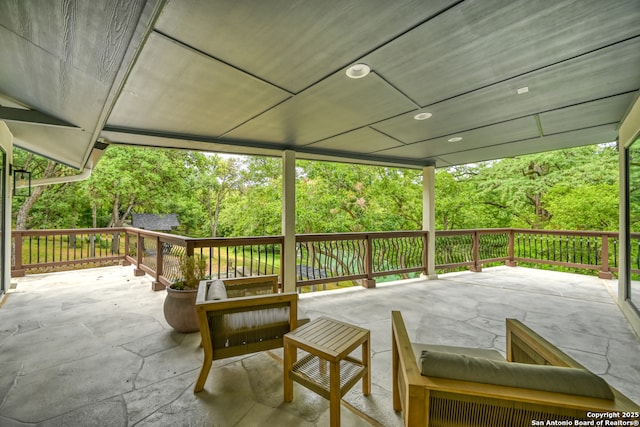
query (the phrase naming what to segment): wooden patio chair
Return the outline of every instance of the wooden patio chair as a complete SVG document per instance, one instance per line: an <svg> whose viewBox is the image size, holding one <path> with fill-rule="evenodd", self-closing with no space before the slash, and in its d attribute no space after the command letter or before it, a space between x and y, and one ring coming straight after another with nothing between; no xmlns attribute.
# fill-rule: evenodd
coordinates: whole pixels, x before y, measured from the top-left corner
<svg viewBox="0 0 640 427"><path fill-rule="evenodd" d="M204 352L203 365L194 388L195 393L202 391L213 361L221 359L282 347L284 334L296 328L299 324L307 322L309 319L298 319L298 294L294 292L278 293L278 275L261 276L201 281L199 287L196 302L196 308Z"/></svg>

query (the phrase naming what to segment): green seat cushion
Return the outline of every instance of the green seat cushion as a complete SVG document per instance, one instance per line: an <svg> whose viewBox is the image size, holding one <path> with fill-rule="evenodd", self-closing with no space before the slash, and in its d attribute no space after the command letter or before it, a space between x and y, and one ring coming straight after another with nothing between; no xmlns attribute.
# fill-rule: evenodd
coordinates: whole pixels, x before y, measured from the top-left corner
<svg viewBox="0 0 640 427"><path fill-rule="evenodd" d="M545 391L584 396L610 400L614 400L614 396L606 381L587 370L546 365L536 365L503 361L457 353L429 350L422 350L419 364L422 375L443 378Z"/></svg>
<svg viewBox="0 0 640 427"><path fill-rule="evenodd" d="M460 354L493 360L501 361L505 361L505 359L499 351L493 349L477 348L429 344L415 343L411 342L414 352L417 357L418 364L420 364L420 360L422 351L429 351L449 353Z"/></svg>

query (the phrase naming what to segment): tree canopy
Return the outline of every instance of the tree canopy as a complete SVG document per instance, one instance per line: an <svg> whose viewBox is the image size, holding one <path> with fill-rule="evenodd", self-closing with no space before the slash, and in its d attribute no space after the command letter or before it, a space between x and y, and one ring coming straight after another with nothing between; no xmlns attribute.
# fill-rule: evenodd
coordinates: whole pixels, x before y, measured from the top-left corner
<svg viewBox="0 0 640 427"><path fill-rule="evenodd" d="M120 226L129 222L131 213L176 213L181 223L178 233L195 237L214 236L218 237L274 235L281 234L282 171L280 158L227 156L190 151L121 146L109 146L87 181L35 187L31 198L14 198L14 225L20 228L59 228ZM536 154L437 170L435 176L437 229L512 227L591 230L618 230L618 152L613 143ZM296 164L297 177L296 190L296 232L303 233L408 230L420 229L422 218L422 174L420 170L298 160ZM15 159L33 171L33 179L74 174L78 172L16 149Z"/></svg>

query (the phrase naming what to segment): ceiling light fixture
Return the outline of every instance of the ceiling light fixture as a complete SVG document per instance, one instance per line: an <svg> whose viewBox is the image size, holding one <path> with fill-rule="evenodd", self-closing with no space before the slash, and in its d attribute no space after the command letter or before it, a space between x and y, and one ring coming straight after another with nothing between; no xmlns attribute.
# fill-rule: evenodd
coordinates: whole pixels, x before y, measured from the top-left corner
<svg viewBox="0 0 640 427"><path fill-rule="evenodd" d="M362 63L358 63L353 65L346 70L346 75L351 78L356 79L364 77L368 75L370 71L370 67L367 65Z"/></svg>
<svg viewBox="0 0 640 427"><path fill-rule="evenodd" d="M458 142L462 140L464 138L460 137L453 137L449 139L448 138L448 142Z"/></svg>
<svg viewBox="0 0 640 427"><path fill-rule="evenodd" d="M414 118L416 120L425 120L431 117L432 117L432 113L427 112L423 112L415 115Z"/></svg>
<svg viewBox="0 0 640 427"><path fill-rule="evenodd" d="M525 86L517 89L517 94L523 94L528 93L529 89L529 88Z"/></svg>

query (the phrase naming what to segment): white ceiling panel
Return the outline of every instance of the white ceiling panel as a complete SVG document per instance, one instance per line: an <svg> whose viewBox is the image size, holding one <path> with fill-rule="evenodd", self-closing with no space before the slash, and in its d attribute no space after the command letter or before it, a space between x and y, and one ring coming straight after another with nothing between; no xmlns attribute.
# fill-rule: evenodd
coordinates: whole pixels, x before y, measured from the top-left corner
<svg viewBox="0 0 640 427"><path fill-rule="evenodd" d="M284 102L271 110L230 132L223 137L235 140L262 140L292 146L309 144L380 120L391 115L395 115L416 109L415 105L386 82L373 73L363 79L349 79L344 72L339 72Z"/></svg>
<svg viewBox="0 0 640 427"><path fill-rule="evenodd" d="M535 117L523 118L475 129L429 140L410 144L400 147L389 149L377 154L382 154L391 156L428 158L441 156L447 154L451 155L458 152L468 151L482 147L491 146L538 137L539 131ZM449 142L449 138L463 138L455 142Z"/></svg>
<svg viewBox="0 0 640 427"><path fill-rule="evenodd" d="M403 144L396 140L369 127L365 127L311 144L307 145L306 148L311 149L333 150L347 152L352 152L356 151L364 153L371 153L395 147Z"/></svg>
<svg viewBox="0 0 640 427"><path fill-rule="evenodd" d="M293 149L299 158L413 167L452 165L612 140L640 87L640 0L455 0L345 1L284 0L276 3L259 0L97 0L90 2L49 2L34 0L5 0L0 3L0 119L15 123L15 105L34 110L34 114L18 114L20 126L12 125L26 147L69 164L82 165L98 139L114 143L273 155ZM344 70L354 63L367 63L372 73L359 79L348 79ZM63 126L55 132L40 130L36 112ZM432 117L421 122L413 119L417 112L430 112ZM464 139L456 145L441 142L460 134Z"/></svg>
<svg viewBox="0 0 640 427"><path fill-rule="evenodd" d="M249 75L242 73L227 65L157 34L152 34L133 70L108 121L110 127L149 129L170 133L218 136L287 99L289 94Z"/></svg>
<svg viewBox="0 0 640 427"><path fill-rule="evenodd" d="M82 169L84 166L84 156L86 148L86 140L92 136L79 129L74 129L59 127L36 125L14 122L6 122L14 137L14 144L24 149L36 152L43 156L77 169ZM38 143L36 146L34 140Z"/></svg>
<svg viewBox="0 0 640 427"><path fill-rule="evenodd" d="M579 128L586 128L601 125L618 123L620 117L624 115L628 107L634 100L637 95L634 91L625 94L601 99L540 114L541 131L546 135L564 132Z"/></svg>
<svg viewBox="0 0 640 427"><path fill-rule="evenodd" d="M639 5L636 0L605 2L598 0L571 0L547 2L524 0L468 0L436 17L427 24L419 26L364 58L374 69L422 106L428 105L534 71L538 69L570 59L638 35L637 22Z"/></svg>
<svg viewBox="0 0 640 427"><path fill-rule="evenodd" d="M485 147L442 155L437 158L437 167L444 166L465 164L523 155L528 154L555 150L580 146L614 141L616 137L616 127L613 125L606 125L596 127L542 137ZM497 157L495 156L496 150L502 154Z"/></svg>
<svg viewBox="0 0 640 427"><path fill-rule="evenodd" d="M407 28L420 24L456 2L454 0L434 0L427 2L419 0L365 0L355 1L329 0L307 0L272 2L260 0L252 1L202 0L176 1L168 3L157 24L157 30L190 45L199 50L294 93L299 92L348 65L355 60L405 32Z"/></svg>

